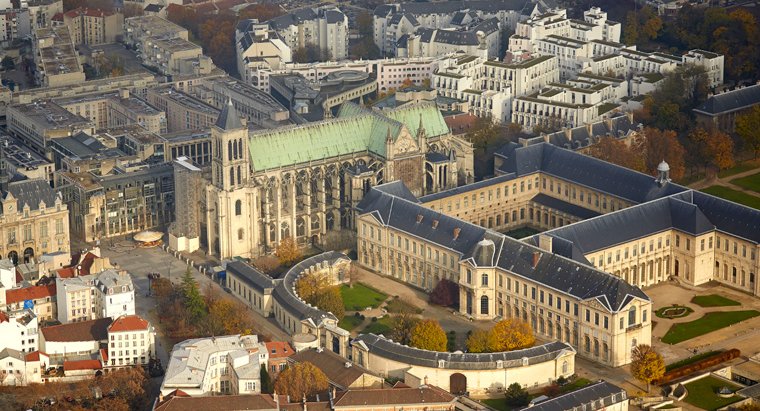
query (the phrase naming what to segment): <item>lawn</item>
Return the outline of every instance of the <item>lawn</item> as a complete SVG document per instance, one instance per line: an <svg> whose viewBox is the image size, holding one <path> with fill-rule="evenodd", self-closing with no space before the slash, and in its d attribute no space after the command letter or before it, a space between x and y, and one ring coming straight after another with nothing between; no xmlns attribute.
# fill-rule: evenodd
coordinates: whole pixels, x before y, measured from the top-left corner
<svg viewBox="0 0 760 411"><path fill-rule="evenodd" d="M354 283L352 287L345 285L342 286L340 290L346 311L359 311L363 310L367 307L371 307L375 308L388 298L387 294L382 293L361 283Z"/></svg>
<svg viewBox="0 0 760 411"><path fill-rule="evenodd" d="M510 411L514 408L506 404L506 399L502 397L498 398L484 399L480 401L494 409L498 411ZM523 407L517 407L518 409Z"/></svg>
<svg viewBox="0 0 760 411"><path fill-rule="evenodd" d="M694 311L690 308L685 306L677 305L670 305L672 306L663 307L655 311L655 315L660 318L672 319L673 318L681 318L687 316Z"/></svg>
<svg viewBox="0 0 760 411"><path fill-rule="evenodd" d="M696 296L692 298L691 302L698 305L702 307L710 307L733 306L737 306L742 305L738 302L730 299L716 294L712 294L710 295Z"/></svg>
<svg viewBox="0 0 760 411"><path fill-rule="evenodd" d="M754 191L760 193L760 172L752 175L731 180L731 183L748 190Z"/></svg>
<svg viewBox="0 0 760 411"><path fill-rule="evenodd" d="M752 170L760 166L760 162L757 160L750 160L741 163L733 167L719 172L718 175L720 178L724 178L744 172Z"/></svg>
<svg viewBox="0 0 760 411"><path fill-rule="evenodd" d="M339 321L338 326L348 331L351 331L364 321L362 318L354 315L347 315Z"/></svg>
<svg viewBox="0 0 760 411"><path fill-rule="evenodd" d="M760 209L760 198L746 193L721 186L712 186L702 190L703 192L748 206L753 208Z"/></svg>
<svg viewBox="0 0 760 411"><path fill-rule="evenodd" d="M539 233L542 231L527 227L523 227L503 233L508 236L516 239L520 239L525 238Z"/></svg>
<svg viewBox="0 0 760 411"><path fill-rule="evenodd" d="M394 298L386 304L386 310L390 313L402 313L419 314L423 311L415 306L399 298Z"/></svg>
<svg viewBox="0 0 760 411"><path fill-rule="evenodd" d="M722 351L710 351L701 353L670 364L666 365L666 372L673 370L680 367L695 363L701 360L712 356L721 352Z"/></svg>
<svg viewBox="0 0 760 411"><path fill-rule="evenodd" d="M721 398L717 393L721 387L726 386L734 390L738 389L739 387L723 380L709 376L684 385L688 391L688 394L684 401L699 408L706 410L715 410L743 399L737 395L727 398Z"/></svg>
<svg viewBox="0 0 760 411"><path fill-rule="evenodd" d="M676 344L723 328L728 326L760 315L760 311L752 310L744 311L714 312L708 313L698 319L690 322L674 324L662 339L662 342L669 344Z"/></svg>
<svg viewBox="0 0 760 411"><path fill-rule="evenodd" d="M562 394L574 391L592 384L591 380L584 378L576 378L576 379L560 387L560 392Z"/></svg>
<svg viewBox="0 0 760 411"><path fill-rule="evenodd" d="M392 326L392 319L390 316L386 316L381 318L376 321L372 322L360 332L363 334L367 334L372 333L378 335L387 333L391 330Z"/></svg>

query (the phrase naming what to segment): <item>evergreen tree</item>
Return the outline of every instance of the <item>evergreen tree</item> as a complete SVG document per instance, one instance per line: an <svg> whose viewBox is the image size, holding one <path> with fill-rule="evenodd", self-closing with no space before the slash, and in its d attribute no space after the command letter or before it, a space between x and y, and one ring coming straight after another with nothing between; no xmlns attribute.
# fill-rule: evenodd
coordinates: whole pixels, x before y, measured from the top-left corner
<svg viewBox="0 0 760 411"><path fill-rule="evenodd" d="M186 271L182 278L182 287L185 306L190 317L191 322L195 322L203 318L206 313L206 304L198 288L197 282L193 279L189 265Z"/></svg>

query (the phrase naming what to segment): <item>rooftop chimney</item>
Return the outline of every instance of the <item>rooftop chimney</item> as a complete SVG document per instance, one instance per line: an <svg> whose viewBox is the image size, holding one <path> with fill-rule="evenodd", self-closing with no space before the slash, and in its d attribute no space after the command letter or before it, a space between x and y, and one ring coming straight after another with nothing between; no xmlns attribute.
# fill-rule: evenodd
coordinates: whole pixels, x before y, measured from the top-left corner
<svg viewBox="0 0 760 411"><path fill-rule="evenodd" d="M539 243L538 245L541 250L551 253L553 252L552 247L553 244L551 236L544 234L540 234L539 237Z"/></svg>
<svg viewBox="0 0 760 411"><path fill-rule="evenodd" d="M423 219L423 215L419 214L418 213L416 220L417 223L421 223Z"/></svg>
<svg viewBox="0 0 760 411"><path fill-rule="evenodd" d="M461 228L457 227L453 229L453 238L455 241L458 237L461 231Z"/></svg>
<svg viewBox="0 0 760 411"><path fill-rule="evenodd" d="M533 252L532 261L532 268L534 269L536 268L541 255L539 251L535 251Z"/></svg>
<svg viewBox="0 0 760 411"><path fill-rule="evenodd" d="M436 229L438 225L439 221L437 220L433 220L432 227L434 229Z"/></svg>

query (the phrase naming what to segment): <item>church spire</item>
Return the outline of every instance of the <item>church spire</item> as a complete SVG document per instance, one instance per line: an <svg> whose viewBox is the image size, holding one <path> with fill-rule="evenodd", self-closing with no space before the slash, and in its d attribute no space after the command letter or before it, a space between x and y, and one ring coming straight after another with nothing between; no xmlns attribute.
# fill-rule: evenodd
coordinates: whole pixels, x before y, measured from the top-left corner
<svg viewBox="0 0 760 411"><path fill-rule="evenodd" d="M230 130L243 128L240 118L232 102L231 98L228 98L228 102L222 110L215 124L219 128L223 130Z"/></svg>

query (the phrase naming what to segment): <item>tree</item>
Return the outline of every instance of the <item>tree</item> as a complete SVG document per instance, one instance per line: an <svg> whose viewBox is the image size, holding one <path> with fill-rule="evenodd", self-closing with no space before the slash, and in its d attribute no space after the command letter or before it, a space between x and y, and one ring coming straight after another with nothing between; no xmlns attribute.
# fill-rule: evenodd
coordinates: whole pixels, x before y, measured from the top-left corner
<svg viewBox="0 0 760 411"><path fill-rule="evenodd" d="M243 9L239 13L239 19L256 19L260 22L268 21L285 13L285 9L274 3L259 3L257 4L253 4Z"/></svg>
<svg viewBox="0 0 760 411"><path fill-rule="evenodd" d="M752 149L754 154L754 157L757 158L760 147L760 105L756 105L750 110L737 116L735 122L735 131L741 138L746 146Z"/></svg>
<svg viewBox="0 0 760 411"><path fill-rule="evenodd" d="M313 364L308 362L297 363L287 368L280 373L275 382L275 391L280 395L288 395L291 399L298 400L329 389L328 377L322 371Z"/></svg>
<svg viewBox="0 0 760 411"><path fill-rule="evenodd" d="M371 38L373 31L373 18L369 11L365 10L357 14L356 19L356 26L359 34L365 37L369 36Z"/></svg>
<svg viewBox="0 0 760 411"><path fill-rule="evenodd" d="M272 387L273 389L271 378L267 369L266 365L261 364L260 370L261 393L268 393L266 394L272 393Z"/></svg>
<svg viewBox="0 0 760 411"><path fill-rule="evenodd" d="M663 26L662 21L651 8L645 6L639 10L628 12L626 16L623 31L623 40L626 45L640 45L650 40L654 40L658 35Z"/></svg>
<svg viewBox="0 0 760 411"><path fill-rule="evenodd" d="M199 291L197 283L192 276L190 267L188 266L184 275L183 275L181 287L182 287L184 299L184 304L191 321L195 322L203 318L206 313L206 305Z"/></svg>
<svg viewBox="0 0 760 411"><path fill-rule="evenodd" d="M643 172L647 171L646 168L644 154L642 151L635 148L638 145L632 144L631 148L626 143L611 136L603 136L598 142L589 148L588 154L592 156L624 167Z"/></svg>
<svg viewBox="0 0 760 411"><path fill-rule="evenodd" d="M447 349L447 338L445 332L436 320L429 319L425 319L418 322L412 330L409 345L422 349L433 351L445 352Z"/></svg>
<svg viewBox="0 0 760 411"><path fill-rule="evenodd" d="M280 242L276 249L275 255L279 260L281 265L288 267L292 266L296 262L301 259L302 255L300 250L297 245L295 241L292 237L284 237Z"/></svg>
<svg viewBox="0 0 760 411"><path fill-rule="evenodd" d="M528 392L518 383L516 382L509 385L505 393L505 396L507 404L514 407L519 407L523 406L528 405L530 399Z"/></svg>
<svg viewBox="0 0 760 411"><path fill-rule="evenodd" d="M345 309L339 287L337 286L332 286L315 295L312 305L313 305L324 311L330 312L339 319L342 319L345 315Z"/></svg>
<svg viewBox="0 0 760 411"><path fill-rule="evenodd" d="M441 279L436 285L430 295L430 302L439 305L446 307L455 307L459 305L459 286L455 283L447 279Z"/></svg>
<svg viewBox="0 0 760 411"><path fill-rule="evenodd" d="M648 173L654 172L661 161L666 161L670 167L670 178L677 181L684 177L686 166L685 160L686 154L686 150L679 141L677 135L674 131L662 131L658 129L648 127L644 129L644 140L645 138L644 150L646 161L646 169Z"/></svg>
<svg viewBox="0 0 760 411"><path fill-rule="evenodd" d="M473 353L482 353L490 351L488 346L489 340L489 335L488 331L482 330L474 330L470 335L466 341L466 345L468 352Z"/></svg>
<svg viewBox="0 0 760 411"><path fill-rule="evenodd" d="M307 274L298 279L295 286L296 291L301 298L308 303L319 308L319 309L333 313L337 318L342 319L345 314L345 309L339 287L333 286L332 279L329 273L323 272L316 272Z"/></svg>
<svg viewBox="0 0 760 411"><path fill-rule="evenodd" d="M696 162L707 168L720 170L732 167L734 165L733 148L733 142L727 134L714 129L708 130L701 128L696 128L687 136L691 146L690 152Z"/></svg>
<svg viewBox="0 0 760 411"><path fill-rule="evenodd" d="M7 70L12 70L15 68L15 64L14 60L11 56L7 55L6 56L5 55L0 63L2 66L4 70L9 71Z"/></svg>
<svg viewBox="0 0 760 411"><path fill-rule="evenodd" d="M526 348L532 346L535 342L535 338L532 330L527 322L514 318L509 318L500 321L489 331L488 342L489 350L493 352L507 351Z"/></svg>
<svg viewBox="0 0 760 411"><path fill-rule="evenodd" d="M411 340L412 332L416 325L419 319L408 313L404 313L396 315L392 318L391 325L390 338L394 341L405 345L409 345Z"/></svg>
<svg viewBox="0 0 760 411"><path fill-rule="evenodd" d="M274 256L269 255L265 255L258 258L254 260L254 266L266 274L273 274L278 272L281 266L280 265L279 259Z"/></svg>
<svg viewBox="0 0 760 411"><path fill-rule="evenodd" d="M663 357L658 353L649 345L642 344L635 346L632 352L631 373L638 380L647 384L647 392L649 392L651 382L661 378L665 373L665 365Z"/></svg>

